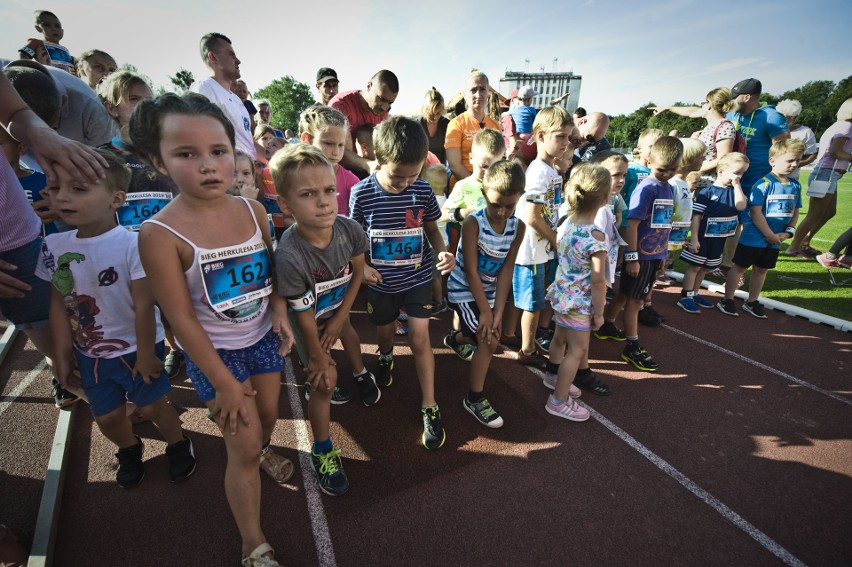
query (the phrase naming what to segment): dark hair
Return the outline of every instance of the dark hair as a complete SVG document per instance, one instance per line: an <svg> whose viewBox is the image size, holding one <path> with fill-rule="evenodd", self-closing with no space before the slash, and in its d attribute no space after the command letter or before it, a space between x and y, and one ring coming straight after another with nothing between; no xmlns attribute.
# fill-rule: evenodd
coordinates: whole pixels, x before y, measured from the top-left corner
<svg viewBox="0 0 852 567"><path fill-rule="evenodd" d="M130 168L126 164L126 160L115 153L111 151L103 149L92 149L98 154L106 160L109 167L104 169L105 177L101 184L113 192L118 191L128 192L132 175Z"/></svg>
<svg viewBox="0 0 852 567"><path fill-rule="evenodd" d="M31 66L19 66L14 63L4 69L5 75L23 100L33 111L37 116L47 124L52 126L58 117L62 103L62 98L54 80L50 74L40 65L41 69Z"/></svg>
<svg viewBox="0 0 852 567"><path fill-rule="evenodd" d="M232 147L235 147L235 134L234 127L219 107L204 96L196 93L190 93L180 96L173 93L168 93L151 100L145 100L139 103L131 116L129 128L129 135L133 146L132 151L138 155L149 158L155 157L161 160L160 143L162 136L162 124L164 119L171 114L190 116L208 116L217 120L222 124Z"/></svg>
<svg viewBox="0 0 852 567"><path fill-rule="evenodd" d="M428 139L425 131L419 122L402 116L391 116L375 127L373 134L373 139L377 161L382 165L391 163L409 165L423 163L428 153Z"/></svg>
<svg viewBox="0 0 852 567"><path fill-rule="evenodd" d="M374 74L370 81L373 83L380 83L388 87L389 90L393 93L399 93L399 82L397 76L391 71L383 69Z"/></svg>
<svg viewBox="0 0 852 567"><path fill-rule="evenodd" d="M587 110L582 107L578 107L574 112L575 115L579 117L585 117L587 114Z"/></svg>
<svg viewBox="0 0 852 567"><path fill-rule="evenodd" d="M222 34L214 32L203 35L200 41L200 54L203 62L207 63L208 53L214 50L214 48L219 41L222 40L230 44L232 43L230 39Z"/></svg>
<svg viewBox="0 0 852 567"><path fill-rule="evenodd" d="M40 25L45 17L51 16L59 20L59 18L52 12L45 10L35 10L34 15L35 23Z"/></svg>

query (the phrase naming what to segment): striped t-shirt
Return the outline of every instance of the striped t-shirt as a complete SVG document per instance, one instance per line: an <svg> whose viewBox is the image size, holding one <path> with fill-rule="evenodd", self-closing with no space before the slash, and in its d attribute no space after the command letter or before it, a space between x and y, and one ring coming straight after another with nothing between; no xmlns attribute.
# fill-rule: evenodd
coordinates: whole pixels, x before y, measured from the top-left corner
<svg viewBox="0 0 852 567"><path fill-rule="evenodd" d="M502 233L496 233L492 228L487 218L485 209L481 209L470 215L478 222L479 228L476 258L467 260L477 262L477 269L487 301L493 307L495 299L497 276L514 241L517 233L518 219L513 215L507 219L506 224ZM463 246L460 241L456 258L456 265L449 277L447 286L449 300L457 304L475 301L470 289L465 271L465 259L463 253Z"/></svg>
<svg viewBox="0 0 852 567"><path fill-rule="evenodd" d="M381 186L374 174L355 185L351 190L349 207L351 218L363 226L369 239L368 257L371 265L382 275L382 282L369 286L374 290L387 293L404 292L431 282L433 266L432 257L424 229L424 222L437 220L441 213L431 186L420 178L400 193L390 193Z"/></svg>

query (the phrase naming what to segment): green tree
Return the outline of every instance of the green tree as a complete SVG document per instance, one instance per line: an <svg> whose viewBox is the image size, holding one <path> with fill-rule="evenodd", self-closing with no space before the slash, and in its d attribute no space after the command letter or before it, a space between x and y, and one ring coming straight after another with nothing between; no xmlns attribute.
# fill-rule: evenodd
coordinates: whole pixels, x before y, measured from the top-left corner
<svg viewBox="0 0 852 567"><path fill-rule="evenodd" d="M175 89L174 93L183 94L189 92L190 88L195 81L194 77L191 71L180 68L180 70L176 72L174 76L170 76L168 77Z"/></svg>
<svg viewBox="0 0 852 567"><path fill-rule="evenodd" d="M254 99L261 98L269 100L273 111L269 123L275 128L283 130L291 127L294 131L298 130L299 117L302 111L315 103L309 85L295 80L292 76L288 75L276 80L254 93Z"/></svg>
<svg viewBox="0 0 852 567"><path fill-rule="evenodd" d="M827 127L836 122L836 115L838 110L843 102L852 97L852 76L849 76L837 83L836 87L829 97L825 100L822 121L817 128L813 128L818 139Z"/></svg>

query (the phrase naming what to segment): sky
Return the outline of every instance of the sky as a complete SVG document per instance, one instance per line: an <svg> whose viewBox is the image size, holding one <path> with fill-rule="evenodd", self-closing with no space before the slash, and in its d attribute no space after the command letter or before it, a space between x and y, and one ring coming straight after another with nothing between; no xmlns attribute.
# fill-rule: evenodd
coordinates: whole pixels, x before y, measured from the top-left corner
<svg viewBox="0 0 852 567"><path fill-rule="evenodd" d="M74 55L95 47L111 54L119 64L132 63L156 85L172 86L167 77L186 67L198 79L209 75L197 52L200 36L214 30L231 38L249 88L252 92L287 74L314 87L317 69L328 65L338 72L341 90L363 88L377 69L388 68L400 78L400 93L391 113L417 114L425 92L434 85L448 100L461 89L471 66L484 70L495 88L506 70L532 70L555 68L582 76L580 106L614 115L629 113L650 101L663 105L678 101L699 103L711 89L754 76L762 81L765 92L779 94L813 80L840 80L852 74L852 0L761 0L644 0L505 1L475 2L458 0L409 3L397 0L302 2L260 0L245 2L210 0L83 0L42 1L4 0L0 6L0 58L13 59L29 37L38 37L31 20L34 8L56 12L66 32L62 42Z"/></svg>

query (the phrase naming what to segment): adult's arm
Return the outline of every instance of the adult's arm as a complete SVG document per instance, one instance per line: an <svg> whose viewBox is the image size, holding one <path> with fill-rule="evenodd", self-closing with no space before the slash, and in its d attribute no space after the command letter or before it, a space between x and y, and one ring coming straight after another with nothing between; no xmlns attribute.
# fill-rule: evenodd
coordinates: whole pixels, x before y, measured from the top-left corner
<svg viewBox="0 0 852 567"><path fill-rule="evenodd" d="M848 142L849 138L847 137L837 137L831 141L828 152L830 156L837 160L852 161L852 153L843 150L844 145Z"/></svg>
<svg viewBox="0 0 852 567"><path fill-rule="evenodd" d="M446 148L447 161L453 174L457 180L463 179L470 176L473 173L463 165L461 155L461 148L456 147L454 148Z"/></svg>
<svg viewBox="0 0 852 567"><path fill-rule="evenodd" d="M50 183L54 183L56 179L54 164L58 164L70 173L80 183L95 182L104 175L103 170L108 163L91 149L82 144L63 138L40 119L24 102L4 74L0 73L0 124L9 132L12 137L32 148L37 161L42 168Z"/></svg>
<svg viewBox="0 0 852 567"><path fill-rule="evenodd" d="M705 115L702 107L686 106L658 106L653 108L654 114L656 115L665 111L669 111L680 116L691 118L701 118Z"/></svg>

